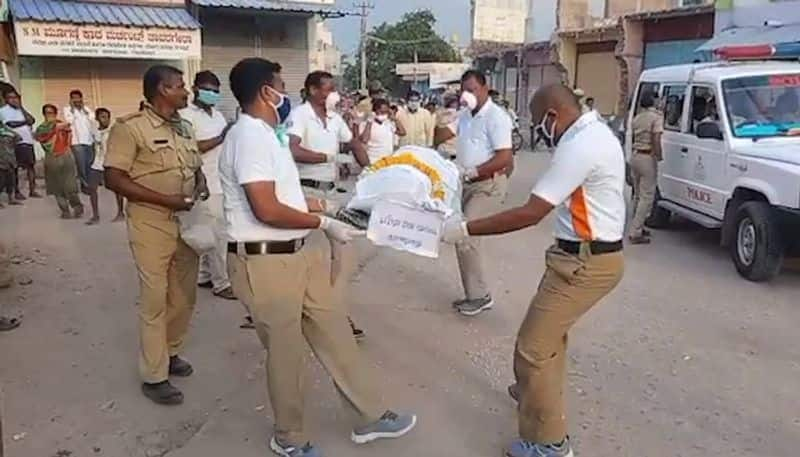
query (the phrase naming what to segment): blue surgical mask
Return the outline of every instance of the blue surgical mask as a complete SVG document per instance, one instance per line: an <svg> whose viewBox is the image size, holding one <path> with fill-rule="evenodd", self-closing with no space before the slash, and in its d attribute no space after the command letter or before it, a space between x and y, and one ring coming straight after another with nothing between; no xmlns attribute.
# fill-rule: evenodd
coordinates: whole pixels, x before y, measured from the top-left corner
<svg viewBox="0 0 800 457"><path fill-rule="evenodd" d="M274 107L278 116L278 124L284 124L288 118L291 112L291 102L289 98L285 95L270 87L271 90L280 97L280 101Z"/></svg>
<svg viewBox="0 0 800 457"><path fill-rule="evenodd" d="M219 92L205 89L198 89L196 100L205 105L210 106L214 106L218 103L220 96Z"/></svg>

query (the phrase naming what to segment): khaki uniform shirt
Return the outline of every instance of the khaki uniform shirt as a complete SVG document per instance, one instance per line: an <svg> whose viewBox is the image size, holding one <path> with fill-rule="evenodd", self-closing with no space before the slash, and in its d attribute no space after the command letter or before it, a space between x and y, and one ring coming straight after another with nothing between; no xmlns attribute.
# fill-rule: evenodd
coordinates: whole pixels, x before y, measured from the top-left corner
<svg viewBox="0 0 800 457"><path fill-rule="evenodd" d="M635 116L632 122L632 135L633 133L632 147L634 151L652 151L653 134L663 133L663 114L654 108L648 108Z"/></svg>
<svg viewBox="0 0 800 457"><path fill-rule="evenodd" d="M119 118L111 129L108 140L104 166L119 169L127 172L133 181L152 190L166 195L179 194L192 196L195 186L195 173L203 165L193 130L190 123L178 117L174 120L167 120L156 113L148 106L142 111ZM130 202L129 207L129 214L134 217L140 207L170 213L169 209L148 203Z"/></svg>
<svg viewBox="0 0 800 457"><path fill-rule="evenodd" d="M400 147L410 145L425 147L432 147L435 125L435 120L432 114L425 109L420 108L416 112L412 113L408 109L400 110L397 116L398 120L402 125L406 132L405 136L400 137Z"/></svg>
<svg viewBox="0 0 800 457"><path fill-rule="evenodd" d="M365 116L369 115L373 110L372 103L372 97L368 97L363 100L357 104L356 109L360 115Z"/></svg>

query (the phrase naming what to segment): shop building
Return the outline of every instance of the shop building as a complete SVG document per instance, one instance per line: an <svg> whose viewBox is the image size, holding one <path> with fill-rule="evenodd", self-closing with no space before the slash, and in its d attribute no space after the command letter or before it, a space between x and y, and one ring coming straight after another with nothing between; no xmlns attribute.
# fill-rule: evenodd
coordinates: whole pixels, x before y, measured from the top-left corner
<svg viewBox="0 0 800 457"><path fill-rule="evenodd" d="M635 88L641 71L662 66L684 64L700 61L708 61L711 57L710 53L697 51L697 48L714 35L714 7L710 3L655 11L629 14L623 17L624 43L621 55L623 60L627 84L621 88L629 96Z"/></svg>
<svg viewBox="0 0 800 457"><path fill-rule="evenodd" d="M141 1L137 4L103 3L91 1L31 0L11 0L9 6L13 26L14 54L9 60L9 79L20 88L27 108L37 115L43 103L52 103L60 108L67 105L70 91L76 89L83 91L87 105L94 107L106 107L116 116L136 111L142 98L142 75L149 66L159 63L167 63L187 71L201 58L201 40L200 25L188 12L181 1L174 0L153 2Z"/></svg>
<svg viewBox="0 0 800 457"><path fill-rule="evenodd" d="M202 25L202 68L215 72L222 82L221 98L218 107L223 114L230 119L235 118L237 104L229 88L229 72L237 62L246 57L262 57L280 63L287 92L295 103L299 103L300 91L303 86L305 78L312 68L310 62L317 52L317 32L320 19L345 16L343 12L335 9L331 2L304 2L269 0L192 0L189 6L191 13Z"/></svg>

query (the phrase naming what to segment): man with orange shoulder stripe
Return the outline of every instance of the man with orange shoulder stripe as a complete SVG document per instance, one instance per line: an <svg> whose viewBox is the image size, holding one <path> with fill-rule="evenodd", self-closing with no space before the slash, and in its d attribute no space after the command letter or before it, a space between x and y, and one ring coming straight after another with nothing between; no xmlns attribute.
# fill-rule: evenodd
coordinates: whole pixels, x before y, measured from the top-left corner
<svg viewBox="0 0 800 457"><path fill-rule="evenodd" d="M562 85L546 86L535 93L531 105L532 120L537 124L537 134L555 149L551 167L538 181L527 204L492 216L467 222L457 220L446 223L443 239L448 242L460 242L472 236L501 234L519 230L536 224L556 208L556 243L546 252L546 270L518 333L514 357L515 384L508 390L519 403L519 437L506 451L507 457L572 457L572 453L567 435L563 393L566 374L567 333L575 322L619 283L623 274L622 242L625 219L624 181L625 164L619 143L609 128L592 113L583 114L570 89Z"/></svg>

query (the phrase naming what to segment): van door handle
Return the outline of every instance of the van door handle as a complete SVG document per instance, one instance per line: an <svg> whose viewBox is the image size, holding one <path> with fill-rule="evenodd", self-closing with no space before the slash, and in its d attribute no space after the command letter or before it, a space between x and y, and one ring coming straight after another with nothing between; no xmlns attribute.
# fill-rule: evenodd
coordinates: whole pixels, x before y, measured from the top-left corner
<svg viewBox="0 0 800 457"><path fill-rule="evenodd" d="M688 153L688 147L681 147L680 152L683 153Z"/></svg>

